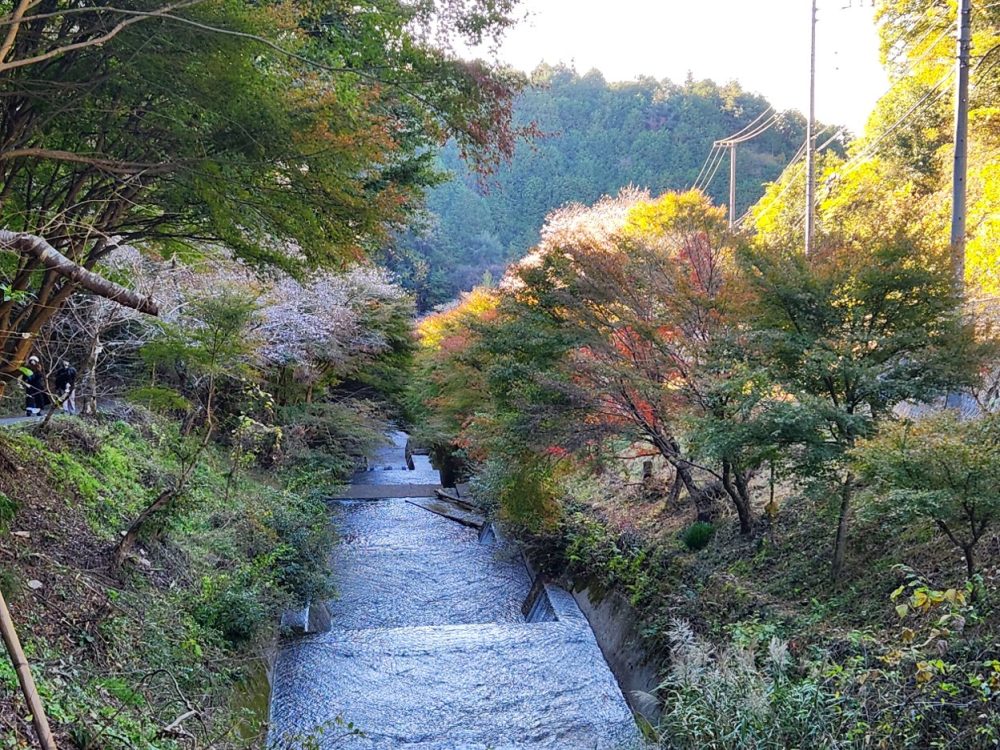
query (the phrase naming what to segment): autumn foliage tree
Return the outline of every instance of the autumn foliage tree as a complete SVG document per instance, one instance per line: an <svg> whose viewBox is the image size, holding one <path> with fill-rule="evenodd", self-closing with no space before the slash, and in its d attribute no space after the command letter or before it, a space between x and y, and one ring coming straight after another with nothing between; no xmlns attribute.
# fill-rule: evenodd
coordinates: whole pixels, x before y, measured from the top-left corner
<svg viewBox="0 0 1000 750"><path fill-rule="evenodd" d="M455 304L424 317L418 323L416 331L418 344L415 356L412 382L408 391L409 412L416 425L415 438L427 446L439 468L444 468L445 475L453 474L458 467L455 458L459 451L470 450L475 454L478 449L467 438L467 430L474 419L485 418L490 406L485 364L481 351L483 328L495 319L498 297L493 290L478 288L461 297Z"/></svg>
<svg viewBox="0 0 1000 750"><path fill-rule="evenodd" d="M1000 416L986 415L970 420L961 420L949 412L927 417L914 423L902 422L887 427L876 437L858 443L853 456L858 471L870 483L879 507L892 517L906 521L921 519L930 521L964 556L968 578L972 578L977 572L976 555L979 543L1000 518Z"/></svg>
<svg viewBox="0 0 1000 750"><path fill-rule="evenodd" d="M504 430L538 453L563 451L584 456L616 440L645 445L675 470L675 491L685 490L696 505L700 519L713 519L719 499L731 500L746 534L752 529L749 482L757 462L731 451L695 453L688 434L689 421L709 414L737 414L737 403L746 400L725 387L732 374L716 362L738 333L735 322L746 299L734 275L737 240L728 230L724 214L699 193L667 194L656 201L634 191L601 201L593 207L572 206L551 215L539 246L510 272L502 285L498 318L484 344L491 391Z"/></svg>
<svg viewBox="0 0 1000 750"><path fill-rule="evenodd" d="M977 339L976 324L964 314L952 283L946 253L916 244L908 234L876 229L838 248L826 247L806 257L795 247L750 241L729 231L724 213L699 193L667 194L657 199L633 191L600 201L592 207L571 206L552 213L537 248L512 268L496 293L477 292L454 310L427 319L435 367L422 373L419 382L434 385L422 402L448 433L476 447L483 454L530 466L538 460L584 459L626 446L642 446L674 469L673 498L684 490L704 521L715 517L720 499L731 503L744 535L754 530L752 478L764 464L780 465L804 480L819 481L837 497L837 527L832 558L835 577L843 571L856 479L846 455L859 439L873 435L902 401L929 401L953 388L972 385L991 346ZM469 303L478 298L491 302L481 311Z"/></svg>
<svg viewBox="0 0 1000 750"><path fill-rule="evenodd" d="M0 226L16 234L0 238L0 283L10 291L0 305L0 374L14 375L42 327L82 284L67 269L91 271L122 241L168 256L221 247L252 264L276 265L294 271L341 263L369 251L420 202L422 189L438 179L432 167L432 148L453 137L473 161L486 169L510 153L518 132L510 123L510 103L522 79L496 65L460 60L450 47L459 39L475 44L495 37L512 23L513 2L449 0L425 3L248 4L197 0L179 3L126 3L116 7L17 2L8 8L0 69ZM41 237L66 263L58 268L22 238L24 234Z"/></svg>

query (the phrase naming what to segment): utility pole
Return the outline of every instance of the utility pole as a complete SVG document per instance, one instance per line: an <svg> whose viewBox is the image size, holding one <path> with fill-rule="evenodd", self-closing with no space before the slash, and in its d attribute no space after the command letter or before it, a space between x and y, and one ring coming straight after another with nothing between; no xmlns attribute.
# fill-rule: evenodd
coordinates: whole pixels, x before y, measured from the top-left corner
<svg viewBox="0 0 1000 750"><path fill-rule="evenodd" d="M736 201L736 142L730 142L730 169L729 192L729 227L734 228L736 217L736 211L735 207Z"/></svg>
<svg viewBox="0 0 1000 750"><path fill-rule="evenodd" d="M806 196L805 219L805 255L809 255L812 249L815 219L814 193L815 189L815 79L816 69L816 36L817 0L812 0L811 11L810 75L809 98L809 108L806 132Z"/></svg>
<svg viewBox="0 0 1000 750"><path fill-rule="evenodd" d="M971 0L959 0L955 111L952 213L950 243L952 267L956 288L964 290L965 260L967 163L968 137L968 112L971 22Z"/></svg>

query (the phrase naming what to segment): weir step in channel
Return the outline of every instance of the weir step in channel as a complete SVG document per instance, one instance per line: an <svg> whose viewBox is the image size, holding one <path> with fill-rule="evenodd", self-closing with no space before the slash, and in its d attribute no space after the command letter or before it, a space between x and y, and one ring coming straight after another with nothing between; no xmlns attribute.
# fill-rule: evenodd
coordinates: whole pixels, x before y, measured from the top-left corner
<svg viewBox="0 0 1000 750"><path fill-rule="evenodd" d="M402 497L331 503L332 521L340 537L331 561L338 596L325 604L330 630L286 639L273 668L269 743L272 748L316 747L325 750L511 750L515 748L565 750L629 750L641 746L634 719L585 619L568 593L536 581L534 588L518 551L486 528L483 532ZM391 449L371 462L399 465L406 436L398 432ZM427 475L426 457L414 456L417 471Z"/></svg>

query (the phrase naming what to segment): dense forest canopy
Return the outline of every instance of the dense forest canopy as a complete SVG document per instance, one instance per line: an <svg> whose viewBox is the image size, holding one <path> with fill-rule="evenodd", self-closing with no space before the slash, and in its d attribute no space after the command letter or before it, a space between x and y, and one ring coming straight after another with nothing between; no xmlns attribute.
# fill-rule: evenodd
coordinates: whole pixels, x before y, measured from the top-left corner
<svg viewBox="0 0 1000 750"><path fill-rule="evenodd" d="M517 100L513 114L517 127L537 126L540 136L517 150L510 162L502 165L486 184L460 162L458 147L451 143L441 152L441 164L456 177L429 191L427 226L404 234L386 253L387 262L417 294L419 303L426 308L446 301L481 281L485 272L499 278L505 266L536 244L546 213L568 202L591 203L630 184L657 193L688 188L695 183L715 140L725 138L757 121L762 124L770 120L771 106L763 96L745 91L735 81L722 85L690 78L682 84L648 78L613 84L595 70L582 75L568 66L542 64L530 75L530 86ZM737 211L739 216L761 197L763 184L775 180L800 148L805 136L805 120L798 112L782 112L767 131L737 148ZM728 203L728 160L725 156L706 191L719 205ZM830 127L826 136L842 132Z"/></svg>

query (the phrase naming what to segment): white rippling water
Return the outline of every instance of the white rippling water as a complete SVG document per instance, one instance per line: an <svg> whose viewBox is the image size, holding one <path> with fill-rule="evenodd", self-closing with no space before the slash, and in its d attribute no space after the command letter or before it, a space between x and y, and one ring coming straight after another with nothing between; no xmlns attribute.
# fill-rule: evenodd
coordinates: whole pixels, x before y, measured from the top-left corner
<svg viewBox="0 0 1000 750"><path fill-rule="evenodd" d="M328 604L332 625L327 632L288 638L283 644L273 672L270 739L271 747L367 750L506 750L514 748L564 750L626 750L640 745L634 720L587 624L571 598L554 590L554 617L542 622L526 622L521 609L532 585L518 552L507 544L482 544L476 531L402 499L333 502L331 516L341 538L331 560L338 596ZM368 484L427 484L435 481L425 457L416 457L417 471L400 470L405 435L398 433L393 446L381 453L358 481Z"/></svg>

